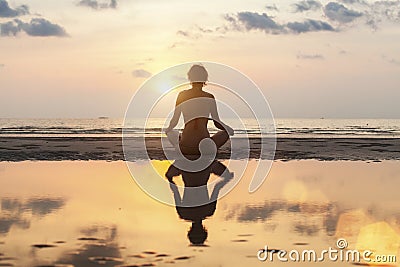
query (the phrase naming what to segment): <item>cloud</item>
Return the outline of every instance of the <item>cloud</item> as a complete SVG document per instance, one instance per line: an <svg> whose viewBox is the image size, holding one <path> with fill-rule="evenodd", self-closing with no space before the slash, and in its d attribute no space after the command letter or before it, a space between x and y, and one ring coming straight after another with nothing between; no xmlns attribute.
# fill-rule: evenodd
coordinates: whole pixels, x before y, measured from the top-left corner
<svg viewBox="0 0 400 267"><path fill-rule="evenodd" d="M0 0L0 18L15 18L14 20L6 22L0 23L0 36L15 36L22 31L26 33L31 36L67 36L67 34L64 29L64 28L47 20L43 18L34 18L28 23L22 21L16 18L25 15L31 15L28 5L19 5L12 9L6 0ZM115 5L116 1L114 0L110 5ZM32 15L41 16L37 12Z"/></svg>
<svg viewBox="0 0 400 267"><path fill-rule="evenodd" d="M237 19L246 29L247 30L261 30L267 33L273 33L277 34L282 32L284 30L282 26L275 22L272 17L269 16L265 13L260 14L255 12L241 12L237 13Z"/></svg>
<svg viewBox="0 0 400 267"><path fill-rule="evenodd" d="M377 31L378 29L378 25L382 20L379 18L377 18L369 14L367 14L366 18L367 18L365 23L374 31Z"/></svg>
<svg viewBox="0 0 400 267"><path fill-rule="evenodd" d="M324 56L320 54L306 54L298 53L297 55L297 59L305 59L316 60L314 59L319 60L323 60L324 58Z"/></svg>
<svg viewBox="0 0 400 267"><path fill-rule="evenodd" d="M56 212L62 209L66 205L66 200L62 198L32 198L25 201L16 199L2 198L0 205L2 209L2 214L6 215L0 217L0 234L8 234L10 230L13 226L24 229L29 229L32 217L40 218L40 219L48 215ZM32 216L26 216L28 211Z"/></svg>
<svg viewBox="0 0 400 267"><path fill-rule="evenodd" d="M284 209L286 203L283 201L270 201L260 205L255 205L246 207L245 209L241 209L237 215L237 221L242 222L262 222L272 218L272 217L276 215L277 212Z"/></svg>
<svg viewBox="0 0 400 267"><path fill-rule="evenodd" d="M228 22L229 24L229 26L225 25L218 27L217 26L218 31L225 33L229 30L231 29L239 31L242 30L239 28L241 28L238 21L236 17L236 15L226 14L223 15L224 20Z"/></svg>
<svg viewBox="0 0 400 267"><path fill-rule="evenodd" d="M345 4L355 4L368 5L367 2L366 2L362 0L339 0L339 2L341 2Z"/></svg>
<svg viewBox="0 0 400 267"><path fill-rule="evenodd" d="M182 30L177 31L177 35L192 39L197 39L201 37L201 33L205 33L209 33L213 31L205 29L198 27L196 27L196 29L190 31L188 30L184 31ZM200 33L196 33L196 31L199 32L201 32Z"/></svg>
<svg viewBox="0 0 400 267"><path fill-rule="evenodd" d="M29 7L25 5L23 5L19 6L14 9L11 8L6 0L0 0L0 17L6 18L22 16L30 13L29 11Z"/></svg>
<svg viewBox="0 0 400 267"><path fill-rule="evenodd" d="M194 25L188 29L184 30L179 30L175 33L179 36L190 39L196 40L200 38L205 34L211 34L220 30L201 27L197 25ZM175 42L168 48L174 48L183 43L178 41L179 42Z"/></svg>
<svg viewBox="0 0 400 267"><path fill-rule="evenodd" d="M32 211L32 214L39 217L43 217L59 210L65 205L65 199L57 198L51 199L53 198L32 198L34 199L29 199L25 204L25 208L26 208Z"/></svg>
<svg viewBox="0 0 400 267"><path fill-rule="evenodd" d="M330 20L311 19L307 18L302 20L298 20L286 22L279 21L279 18L269 15L265 12L244 11L230 14L224 14L223 17L225 23L212 29L205 29L198 26L188 30L180 30L176 34L186 38L198 39L205 34L219 35L221 38L226 34L233 31L245 32L252 31L261 31L270 34L296 34L325 31L332 32L338 32L344 29L344 25L352 22L363 23L376 31L380 23L386 20L395 23L400 23L400 0L382 0L369 3L365 0L336 0L340 2L329 2L324 6L317 0L301 0L294 4L295 12L303 12L309 10L313 10L320 9L321 15ZM276 11L279 9L275 5L267 5L265 9ZM348 8L343 4L356 5L359 9ZM351 26L356 24L350 24Z"/></svg>
<svg viewBox="0 0 400 267"><path fill-rule="evenodd" d="M132 72L132 74L133 76L139 78L147 78L152 76L153 75L149 72L143 69L137 69Z"/></svg>
<svg viewBox="0 0 400 267"><path fill-rule="evenodd" d="M198 28L196 29L203 33L212 33L213 31L213 30L205 28L200 27L200 26L197 25L194 27Z"/></svg>
<svg viewBox="0 0 400 267"><path fill-rule="evenodd" d="M280 21L278 17L272 16L265 12L244 11L235 13L223 14L224 23L214 28L209 29L200 27L195 25L188 29L177 31L177 35L190 39L198 39L205 35L209 37L222 38L231 32L238 32L261 31L267 34L303 34L313 32L339 32L348 27L356 26L358 24L363 24L376 31L381 23L385 22L400 23L400 0L380 0L368 2L365 0L334 0L328 1L326 5L317 0L298 0L293 6L294 12L301 13L305 11L319 9L318 14L326 19L306 18L293 21ZM269 11L279 11L276 5L268 4L264 7ZM181 43L176 42L169 48L174 48ZM347 7L343 4L350 5L354 5L357 9Z"/></svg>
<svg viewBox="0 0 400 267"><path fill-rule="evenodd" d="M304 235L311 236L315 236L320 230L320 228L315 224L304 224L299 222L295 222L293 225L293 228L294 232L298 233L303 236Z"/></svg>
<svg viewBox="0 0 400 267"><path fill-rule="evenodd" d="M395 59L389 59L388 62L395 65L400 66L400 61Z"/></svg>
<svg viewBox="0 0 400 267"><path fill-rule="evenodd" d="M278 13L279 10L275 4L271 5L266 5L265 8L269 11L277 11Z"/></svg>
<svg viewBox="0 0 400 267"><path fill-rule="evenodd" d="M303 22L291 22L286 25L292 32L297 33L315 32L322 31L335 31L335 30L329 23L317 20L307 19L309 20L307 20Z"/></svg>
<svg viewBox="0 0 400 267"><path fill-rule="evenodd" d="M110 8L115 9L116 9L118 5L117 0L111 0L110 4L109 5Z"/></svg>
<svg viewBox="0 0 400 267"><path fill-rule="evenodd" d="M381 23L386 21L394 23L400 23L400 0L386 0L370 1L370 2L363 0L338 0L338 2L329 2L324 8L324 13L330 20L339 22L340 23L347 23L352 22L359 17L363 17L365 25L369 26L373 31L377 31ZM352 5L356 5L363 10L352 10L344 6L343 4Z"/></svg>
<svg viewBox="0 0 400 267"><path fill-rule="evenodd" d="M372 4L373 7L383 6L384 7L399 7L400 1L398 0L383 0L381 1L377 1Z"/></svg>
<svg viewBox="0 0 400 267"><path fill-rule="evenodd" d="M363 16L365 20L365 24L370 27L374 31L379 30L379 25L386 20L393 23L400 23L400 0L392 0L390 1L386 0L369 3L363 0L339 0L340 2L351 5L355 4L363 8L362 12L352 11L357 13L355 17L359 16ZM348 20L352 20L352 16L350 16Z"/></svg>
<svg viewBox="0 0 400 267"><path fill-rule="evenodd" d="M64 28L56 24L54 24L47 20L42 18L35 18L30 21L30 23L22 23L21 26L22 28L28 35L33 36L55 36L62 37L67 36L67 34Z"/></svg>
<svg viewBox="0 0 400 267"><path fill-rule="evenodd" d="M271 201L267 201L261 204L250 205L240 204L233 207L229 206L228 205L226 215L224 219L228 221L236 220L239 222L261 222L269 220L275 216L280 212L284 212L287 214L293 213L294 214L299 213L301 208L302 203L277 200L273 200ZM328 213L332 208L336 208L333 203L328 203L326 204L316 204L319 210L315 210L308 213L309 216L320 216L322 210L324 215L324 219L331 215ZM291 225L295 226L298 224L295 222ZM321 228L322 223L316 227Z"/></svg>
<svg viewBox="0 0 400 267"><path fill-rule="evenodd" d="M96 0L82 0L77 4L80 6L85 6L90 7L94 9L98 9L99 4L98 3Z"/></svg>
<svg viewBox="0 0 400 267"><path fill-rule="evenodd" d="M293 4L294 10L295 13L300 12L302 12L312 10L317 10L321 8L322 6L320 2L319 1L311 0L306 0Z"/></svg>
<svg viewBox="0 0 400 267"><path fill-rule="evenodd" d="M170 49L174 49L178 47L182 46L186 44L186 42L180 41L179 42L175 42L173 43L169 46L167 47Z"/></svg>
<svg viewBox="0 0 400 267"><path fill-rule="evenodd" d="M363 13L346 8L344 5L334 2L329 2L324 8L324 12L327 17L331 20L333 21L337 21L341 23L348 23L362 16L364 14Z"/></svg>
<svg viewBox="0 0 400 267"><path fill-rule="evenodd" d="M273 18L264 13L261 14L252 12L240 12L235 15L226 15L225 18L231 25L231 29L241 31L260 30L267 33L278 34L285 34L292 33L297 34L302 33L324 31L336 31L329 23L323 21L308 19L304 21L298 22L290 22L286 24L280 24L274 21Z"/></svg>
<svg viewBox="0 0 400 267"><path fill-rule="evenodd" d="M111 0L109 4L105 3L100 3L96 0L82 0L76 5L81 6L89 7L96 10L101 9L116 9L118 5L117 0Z"/></svg>
<svg viewBox="0 0 400 267"><path fill-rule="evenodd" d="M154 60L153 58L149 57L150 58L146 58L141 61L135 63L137 64L134 65L139 66L143 66L147 64L149 62L155 61Z"/></svg>
<svg viewBox="0 0 400 267"><path fill-rule="evenodd" d="M371 10L370 11L370 18L376 23L381 22L384 18L388 20L393 22L400 23L400 0L395 0L397 1L377 1L370 5Z"/></svg>
<svg viewBox="0 0 400 267"><path fill-rule="evenodd" d="M104 229L96 229L96 226L81 230L81 233L87 235L80 238L82 239L78 248L79 253L70 253L70 251L66 251L59 256L60 257L54 261L62 265L73 266L97 266L101 265L106 266L116 266L117 264L122 262L121 244L118 243L118 228L111 224L110 226L100 227ZM34 259L35 264L29 264L33 266L37 265L37 259ZM97 242L90 241L89 239L97 240ZM87 237L89 240L85 240ZM106 255L107 257L101 256Z"/></svg>
<svg viewBox="0 0 400 267"><path fill-rule="evenodd" d="M398 60L394 58L388 58L387 56L383 55L382 54L382 59L387 62L394 65L399 66L400 66L400 60Z"/></svg>
<svg viewBox="0 0 400 267"><path fill-rule="evenodd" d="M68 36L64 28L56 24L54 24L47 20L43 18L33 18L28 24L18 19L4 23L0 23L0 36L16 36L19 32L23 31L30 36L41 37L52 36L63 37Z"/></svg>
<svg viewBox="0 0 400 267"><path fill-rule="evenodd" d="M19 28L18 24L13 21L11 21L4 23L0 23L0 36L14 36L19 32L21 31L20 26Z"/></svg>
<svg viewBox="0 0 400 267"><path fill-rule="evenodd" d="M185 37L189 37L190 35L191 34L187 31L179 30L178 32L177 30L177 35L180 35Z"/></svg>

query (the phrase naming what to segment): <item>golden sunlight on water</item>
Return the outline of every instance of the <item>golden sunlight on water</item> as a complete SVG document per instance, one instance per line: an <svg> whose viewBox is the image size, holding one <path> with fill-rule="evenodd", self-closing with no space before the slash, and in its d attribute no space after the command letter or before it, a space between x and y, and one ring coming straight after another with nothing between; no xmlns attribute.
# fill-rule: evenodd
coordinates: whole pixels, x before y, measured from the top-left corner
<svg viewBox="0 0 400 267"><path fill-rule="evenodd" d="M370 250L374 252L374 254L385 255L397 255L400 245L400 237L399 233L394 230L388 223L384 221L372 223L364 226L360 229L357 242L356 249L364 251L366 250ZM371 257L376 261L380 260L375 257ZM380 263L383 264L387 264L384 262ZM377 264L380 264L378 261Z"/></svg>
<svg viewBox="0 0 400 267"><path fill-rule="evenodd" d="M250 177L244 177L233 191L218 201L215 211L203 221L208 236L203 246L192 246L187 236L192 222L181 220L175 207L160 203L141 191L130 175L124 162L77 161L73 162L38 162L0 163L0 265L35 266L58 264L62 266L227 266L262 266L270 263L257 260L257 251L267 245L269 249L284 250L296 250L313 249L319 252L330 247L336 248L336 240L343 237L348 241L348 249L369 250L382 255L399 255L399 240L400 228L399 201L400 167L398 162L367 163L363 162L329 162L307 161L274 162L270 175L258 191L252 194L247 193ZM162 177L170 165L168 161L154 161L153 165ZM309 262L279 262L275 257L273 265L309 266ZM353 264L345 262L332 262L326 259L322 266L344 266ZM230 170L234 172L237 161L229 164ZM250 162L249 168L254 168L257 162ZM144 168L143 163L137 162L137 168ZM220 179L214 175L210 179L215 180ZM397 263L385 263L392 266Z"/></svg>

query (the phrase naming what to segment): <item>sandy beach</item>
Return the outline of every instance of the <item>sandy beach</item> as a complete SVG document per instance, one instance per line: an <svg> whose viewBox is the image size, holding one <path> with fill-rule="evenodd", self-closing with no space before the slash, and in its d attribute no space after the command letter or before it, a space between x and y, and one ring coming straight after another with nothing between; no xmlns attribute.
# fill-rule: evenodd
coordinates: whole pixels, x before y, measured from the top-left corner
<svg viewBox="0 0 400 267"><path fill-rule="evenodd" d="M66 138L46 137L1 137L0 142L0 161L48 160L52 161L67 160L105 160L109 161L124 160L121 138L113 137L70 137ZM368 161L400 160L400 139L396 138L279 138L277 142L275 160L288 160L311 159L328 161L337 160ZM154 137L146 138L147 153L150 159L159 160L165 159L165 155L161 149L161 139ZM141 139L137 138L129 138L127 143L129 151L133 152L129 158L140 160L148 158L145 153L137 148ZM259 158L260 144L260 139L250 138L250 149L249 154L251 159ZM229 142L219 150L218 159L228 159L230 155ZM232 159L247 159L247 150L243 149L241 153L232 154ZM247 139L234 139L245 148ZM272 140L264 140L268 143Z"/></svg>

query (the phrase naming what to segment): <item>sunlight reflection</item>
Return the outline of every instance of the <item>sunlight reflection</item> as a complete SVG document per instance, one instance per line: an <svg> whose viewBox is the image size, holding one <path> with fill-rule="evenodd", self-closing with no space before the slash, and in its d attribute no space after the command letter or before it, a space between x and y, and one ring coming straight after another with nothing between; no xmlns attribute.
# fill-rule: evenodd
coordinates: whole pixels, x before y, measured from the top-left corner
<svg viewBox="0 0 400 267"><path fill-rule="evenodd" d="M358 237L357 242L356 249L360 251L368 250L372 251L376 255L395 255L399 256L398 252L400 247L400 236L387 222L382 221L370 224L369 224L361 228ZM370 259L374 259L373 255ZM373 264L379 264L378 262Z"/></svg>
<svg viewBox="0 0 400 267"><path fill-rule="evenodd" d="M361 228L368 224L372 223L372 219L367 215L365 213L362 209L358 209L342 213L339 218L337 224L335 236L338 238L343 238L347 240L349 244L349 248L354 248L357 240L357 237Z"/></svg>

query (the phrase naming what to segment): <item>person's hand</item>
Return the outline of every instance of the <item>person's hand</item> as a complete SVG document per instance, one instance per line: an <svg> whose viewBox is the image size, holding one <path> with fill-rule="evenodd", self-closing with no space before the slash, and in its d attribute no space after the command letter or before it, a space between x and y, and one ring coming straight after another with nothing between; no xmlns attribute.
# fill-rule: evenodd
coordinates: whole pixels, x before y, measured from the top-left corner
<svg viewBox="0 0 400 267"><path fill-rule="evenodd" d="M234 172L229 172L229 171L225 173L220 177L222 177L224 181L229 181L234 178Z"/></svg>
<svg viewBox="0 0 400 267"><path fill-rule="evenodd" d="M168 128L164 128L163 131L166 133L164 134L168 134L171 130L169 127Z"/></svg>
<svg viewBox="0 0 400 267"><path fill-rule="evenodd" d="M175 184L173 180L173 177L171 176L166 176L167 180L171 183Z"/></svg>
<svg viewBox="0 0 400 267"><path fill-rule="evenodd" d="M234 178L234 173L232 172L226 171L228 172L224 172L224 173L221 177L222 179L218 182L216 184L214 188L216 188L218 190L222 189L222 188Z"/></svg>
<svg viewBox="0 0 400 267"><path fill-rule="evenodd" d="M179 193L178 189L176 184L171 180L169 186L172 192L177 193Z"/></svg>

